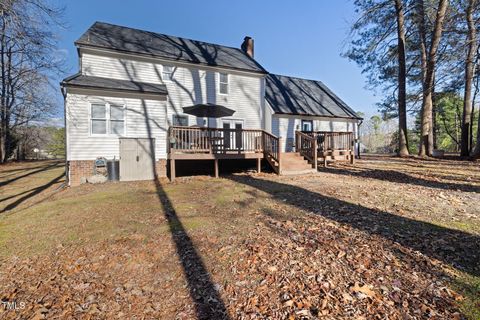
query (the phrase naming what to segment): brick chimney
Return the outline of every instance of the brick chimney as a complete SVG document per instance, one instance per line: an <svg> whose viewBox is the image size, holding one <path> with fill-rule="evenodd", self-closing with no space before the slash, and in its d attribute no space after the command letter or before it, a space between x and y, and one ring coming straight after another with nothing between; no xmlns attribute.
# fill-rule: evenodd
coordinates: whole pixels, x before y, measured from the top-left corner
<svg viewBox="0 0 480 320"><path fill-rule="evenodd" d="M248 55L252 58L254 58L254 41L251 37L247 36L246 36L241 46L241 49Z"/></svg>

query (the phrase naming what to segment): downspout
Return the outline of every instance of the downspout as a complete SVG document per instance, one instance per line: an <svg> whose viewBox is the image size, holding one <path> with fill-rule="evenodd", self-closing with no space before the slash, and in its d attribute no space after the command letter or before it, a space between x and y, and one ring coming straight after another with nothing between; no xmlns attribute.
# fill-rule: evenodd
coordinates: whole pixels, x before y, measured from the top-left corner
<svg viewBox="0 0 480 320"><path fill-rule="evenodd" d="M67 125L66 116L67 118L66 111L66 107L67 99L66 101L67 95L66 89L63 84L64 83L60 83L60 88L62 95L64 99L64 121L65 139L64 143L65 155L65 167L66 185L69 186L70 184L69 167L67 159L68 152L67 147Z"/></svg>
<svg viewBox="0 0 480 320"><path fill-rule="evenodd" d="M361 159L360 150L360 127L363 123L363 119L360 119L358 124L357 127L357 137L358 135L357 142L357 159Z"/></svg>

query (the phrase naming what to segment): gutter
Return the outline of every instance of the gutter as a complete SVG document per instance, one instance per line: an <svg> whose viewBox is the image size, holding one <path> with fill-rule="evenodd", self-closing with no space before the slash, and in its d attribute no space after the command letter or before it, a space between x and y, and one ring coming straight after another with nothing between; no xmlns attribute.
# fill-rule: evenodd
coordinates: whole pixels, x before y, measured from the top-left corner
<svg viewBox="0 0 480 320"><path fill-rule="evenodd" d="M275 115L281 115L300 116L315 117L334 118L346 119L353 120L357 120L363 123L364 118L358 117L349 117L341 116L323 115L318 115L306 114L292 113L274 112Z"/></svg>

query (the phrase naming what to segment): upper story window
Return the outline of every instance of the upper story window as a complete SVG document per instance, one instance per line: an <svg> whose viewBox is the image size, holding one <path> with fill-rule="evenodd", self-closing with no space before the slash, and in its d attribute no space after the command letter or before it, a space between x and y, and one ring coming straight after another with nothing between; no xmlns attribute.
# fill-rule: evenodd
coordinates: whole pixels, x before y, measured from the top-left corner
<svg viewBox="0 0 480 320"><path fill-rule="evenodd" d="M222 94L228 94L229 90L229 77L227 73L219 73L219 93Z"/></svg>
<svg viewBox="0 0 480 320"><path fill-rule="evenodd" d="M173 79L173 75L174 67L172 66L165 66L165 65L163 66L162 79L165 81L172 81Z"/></svg>
<svg viewBox="0 0 480 320"><path fill-rule="evenodd" d="M108 134L117 135L125 135L125 110L124 106L118 105L113 105L106 103L108 104L91 104L91 135L104 135Z"/></svg>

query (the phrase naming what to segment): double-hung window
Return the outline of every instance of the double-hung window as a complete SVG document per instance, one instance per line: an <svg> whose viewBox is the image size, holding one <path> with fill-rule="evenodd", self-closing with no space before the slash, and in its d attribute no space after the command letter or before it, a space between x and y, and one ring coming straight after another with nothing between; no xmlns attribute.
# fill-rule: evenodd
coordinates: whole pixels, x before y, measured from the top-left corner
<svg viewBox="0 0 480 320"><path fill-rule="evenodd" d="M91 107L91 133L94 134L107 134L107 106L103 104L92 104Z"/></svg>
<svg viewBox="0 0 480 320"><path fill-rule="evenodd" d="M163 68L162 75L162 79L165 81L172 81L173 79L173 74L174 68L175 67L171 66L164 65Z"/></svg>
<svg viewBox="0 0 480 320"><path fill-rule="evenodd" d="M120 135L124 135L125 127L125 109L121 106L114 105L110 105L110 132L111 134Z"/></svg>
<svg viewBox="0 0 480 320"><path fill-rule="evenodd" d="M125 135L125 109L122 105L104 104L94 103L96 104L91 104L91 108L90 112L91 118L91 135L105 135L109 134L114 135Z"/></svg>
<svg viewBox="0 0 480 320"><path fill-rule="evenodd" d="M219 73L219 93L222 94L227 95L229 91L229 77L227 73Z"/></svg>

